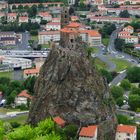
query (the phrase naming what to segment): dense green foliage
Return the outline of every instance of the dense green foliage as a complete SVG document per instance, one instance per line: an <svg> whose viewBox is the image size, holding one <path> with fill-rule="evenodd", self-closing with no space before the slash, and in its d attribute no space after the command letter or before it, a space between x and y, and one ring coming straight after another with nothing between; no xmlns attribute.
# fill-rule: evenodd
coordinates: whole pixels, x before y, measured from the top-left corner
<svg viewBox="0 0 140 140"><path fill-rule="evenodd" d="M20 127L13 129L15 128L9 127L11 129L7 129L9 131L6 131L6 128L5 124L0 121L0 137L1 139L14 140L67 140L69 139L74 140L76 136L77 130L78 130L77 126L71 124L66 126L65 128L61 128L55 124L55 122L51 119L47 119L43 121L38 123L39 124L35 127L33 127L29 125L18 126Z"/></svg>
<svg viewBox="0 0 140 140"><path fill-rule="evenodd" d="M123 10L125 11L120 12L119 16L122 18L129 18L130 16L130 15L128 11L129 10Z"/></svg>
<svg viewBox="0 0 140 140"><path fill-rule="evenodd" d="M122 51L124 47L125 43L123 39L117 38L116 37L115 41L114 45L115 43L115 48L120 51Z"/></svg>
<svg viewBox="0 0 140 140"><path fill-rule="evenodd" d="M108 37L110 34L111 36L111 34L115 29L116 31L116 27L115 24L111 23L105 23L102 29L99 30L99 31L102 35L102 37Z"/></svg>
<svg viewBox="0 0 140 140"><path fill-rule="evenodd" d="M131 67L133 68L129 68L127 71L127 77L130 82L134 82L137 83L138 82L139 84L140 80L140 67Z"/></svg>
<svg viewBox="0 0 140 140"><path fill-rule="evenodd" d="M128 79L124 79L121 83L120 86L125 90L130 90L131 86L131 84L129 80Z"/></svg>
<svg viewBox="0 0 140 140"><path fill-rule="evenodd" d="M113 78L110 72L104 69L101 69L100 71L102 75L102 76L106 78L108 83L112 81Z"/></svg>
<svg viewBox="0 0 140 140"><path fill-rule="evenodd" d="M118 106L122 106L124 103L123 102L124 98L123 97L124 91L122 87L118 86L114 86L111 88L111 92L115 101Z"/></svg>

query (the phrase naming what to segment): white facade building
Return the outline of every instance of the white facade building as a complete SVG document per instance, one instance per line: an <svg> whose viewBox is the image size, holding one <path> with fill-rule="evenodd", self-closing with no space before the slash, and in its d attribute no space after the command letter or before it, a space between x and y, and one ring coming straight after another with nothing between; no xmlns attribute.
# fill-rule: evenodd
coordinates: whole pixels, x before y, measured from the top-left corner
<svg viewBox="0 0 140 140"><path fill-rule="evenodd" d="M46 30L60 30L61 29L61 25L60 22L51 22L47 24L46 25Z"/></svg>
<svg viewBox="0 0 140 140"><path fill-rule="evenodd" d="M135 29L131 26L126 26L128 27L123 28L123 31L130 32L128 33L133 34L134 30Z"/></svg>
<svg viewBox="0 0 140 140"><path fill-rule="evenodd" d="M56 42L60 41L60 31L42 31L38 33L39 43L40 44L48 44L48 42L52 41Z"/></svg>
<svg viewBox="0 0 140 140"><path fill-rule="evenodd" d="M17 94L19 95L15 98L15 102L16 106L19 106L23 104L27 105L28 99L31 100L32 98L32 96L27 93L27 90L23 90L23 92L22 90L20 94Z"/></svg>
<svg viewBox="0 0 140 140"><path fill-rule="evenodd" d="M137 136L137 130L136 126L124 125L119 125L118 124L117 129L115 140L136 140Z"/></svg>

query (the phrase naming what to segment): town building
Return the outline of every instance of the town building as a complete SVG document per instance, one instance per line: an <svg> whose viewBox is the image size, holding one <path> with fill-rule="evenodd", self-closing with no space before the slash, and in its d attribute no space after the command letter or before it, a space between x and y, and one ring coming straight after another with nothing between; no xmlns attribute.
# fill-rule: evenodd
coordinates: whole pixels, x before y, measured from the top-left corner
<svg viewBox="0 0 140 140"><path fill-rule="evenodd" d="M47 7L45 8L50 7L60 7L64 5L64 3L62 2L44 2L46 3L42 3L44 7ZM19 5L22 5L24 8L25 6L32 7L34 5L38 6L40 3L16 3L12 4L9 4L9 7L11 10L14 4L16 7L17 9Z"/></svg>
<svg viewBox="0 0 140 140"><path fill-rule="evenodd" d="M82 127L79 134L79 140L97 140L97 138L98 130L97 125L90 125L92 126Z"/></svg>
<svg viewBox="0 0 140 140"><path fill-rule="evenodd" d="M46 30L60 30L61 26L61 23L59 22L50 22L46 24Z"/></svg>
<svg viewBox="0 0 140 140"><path fill-rule="evenodd" d="M39 12L38 15L39 16L43 19L41 20L52 21L52 15L47 12Z"/></svg>
<svg viewBox="0 0 140 140"><path fill-rule="evenodd" d="M61 18L52 18L52 22L61 22Z"/></svg>
<svg viewBox="0 0 140 140"><path fill-rule="evenodd" d="M80 30L80 36L81 36L83 41L85 42L90 46L100 46L102 41L102 39L101 35L98 31L94 30Z"/></svg>
<svg viewBox="0 0 140 140"><path fill-rule="evenodd" d="M0 1L0 10L2 10L8 8L8 4L7 1Z"/></svg>
<svg viewBox="0 0 140 140"><path fill-rule="evenodd" d="M32 66L32 60L23 58L14 58L14 56L12 57L3 57L2 62L3 65L10 65L8 66L14 69L25 69L33 67Z"/></svg>
<svg viewBox="0 0 140 140"><path fill-rule="evenodd" d="M40 31L38 34L39 44L47 44L51 41L58 42L60 41L60 31Z"/></svg>
<svg viewBox="0 0 140 140"><path fill-rule="evenodd" d="M75 0L68 0L68 5L74 5L75 4Z"/></svg>
<svg viewBox="0 0 140 140"><path fill-rule="evenodd" d="M94 0L93 4L94 2L94 5L103 5L104 3L104 1L102 0Z"/></svg>
<svg viewBox="0 0 140 140"><path fill-rule="evenodd" d="M135 44L134 46L134 50L140 50L140 44Z"/></svg>
<svg viewBox="0 0 140 140"><path fill-rule="evenodd" d="M30 100L32 100L32 96L28 94L28 91L27 90L23 90L22 92L21 90L21 94L20 92L15 99L15 105L18 106L19 106L23 104L27 105L28 100L32 101Z"/></svg>
<svg viewBox="0 0 140 140"><path fill-rule="evenodd" d="M19 19L19 23L28 23L29 18L26 16L20 16Z"/></svg>
<svg viewBox="0 0 140 140"><path fill-rule="evenodd" d="M119 36L119 38L124 39L126 44L138 44L138 36Z"/></svg>
<svg viewBox="0 0 140 140"><path fill-rule="evenodd" d="M8 13L7 16L7 22L15 22L17 19L17 13Z"/></svg>
<svg viewBox="0 0 140 140"><path fill-rule="evenodd" d="M23 74L24 73L23 78L24 76L24 80L25 79L31 76L38 76L39 74L40 69L38 68L34 68L32 69L28 69L24 70Z"/></svg>
<svg viewBox="0 0 140 140"><path fill-rule="evenodd" d="M113 17L103 16L95 17L97 16L93 16L89 18L91 22L105 22L116 23L120 24L121 23L128 23L132 22L132 19L130 18L123 18Z"/></svg>
<svg viewBox="0 0 140 140"><path fill-rule="evenodd" d="M60 117L58 116L56 117L53 118L53 119L56 124L62 128L64 127L66 122Z"/></svg>
<svg viewBox="0 0 140 140"><path fill-rule="evenodd" d="M14 45L12 46L16 45L16 33L14 32L0 32L0 46L1 46Z"/></svg>
<svg viewBox="0 0 140 140"><path fill-rule="evenodd" d="M72 22L78 21L79 20L78 16L72 16L70 17Z"/></svg>
<svg viewBox="0 0 140 140"><path fill-rule="evenodd" d="M124 36L130 36L131 35L130 32L126 31L122 31L118 33L118 37L120 37L120 38Z"/></svg>
<svg viewBox="0 0 140 140"><path fill-rule="evenodd" d="M121 124L117 126L117 128L115 140L136 140L137 138L137 130L136 126L124 125Z"/></svg>
<svg viewBox="0 0 140 140"><path fill-rule="evenodd" d="M135 33L134 32L134 28L132 26L128 26L124 28L123 27L123 31L129 32L131 34Z"/></svg>

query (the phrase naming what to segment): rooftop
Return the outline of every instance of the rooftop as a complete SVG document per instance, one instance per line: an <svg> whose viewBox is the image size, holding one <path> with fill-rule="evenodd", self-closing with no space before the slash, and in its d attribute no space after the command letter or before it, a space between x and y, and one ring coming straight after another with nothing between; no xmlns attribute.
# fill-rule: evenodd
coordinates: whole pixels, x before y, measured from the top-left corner
<svg viewBox="0 0 140 140"><path fill-rule="evenodd" d="M24 74L34 74L39 73L39 68L35 68L33 69L28 69L24 70Z"/></svg>
<svg viewBox="0 0 140 140"><path fill-rule="evenodd" d="M32 96L28 94L27 90L25 90L21 91L18 95L18 97L25 97L31 99L32 99Z"/></svg>
<svg viewBox="0 0 140 140"><path fill-rule="evenodd" d="M94 137L97 129L97 125L91 125L93 126L82 127L80 132L79 135L79 136L90 137Z"/></svg>
<svg viewBox="0 0 140 140"><path fill-rule="evenodd" d="M57 123L55 124L57 124L61 126L63 126L65 123L65 121L61 118L58 116L52 119Z"/></svg>
<svg viewBox="0 0 140 140"><path fill-rule="evenodd" d="M136 126L124 125L118 125L117 128L117 132L126 133L131 133L131 134L135 132L136 128Z"/></svg>

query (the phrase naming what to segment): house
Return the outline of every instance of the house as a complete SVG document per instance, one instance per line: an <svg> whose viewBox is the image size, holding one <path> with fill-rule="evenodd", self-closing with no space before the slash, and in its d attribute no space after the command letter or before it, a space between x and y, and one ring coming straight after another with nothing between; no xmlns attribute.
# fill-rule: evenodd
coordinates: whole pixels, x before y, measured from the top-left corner
<svg viewBox="0 0 140 140"><path fill-rule="evenodd" d="M104 1L102 0L94 0L94 5L103 5L104 3Z"/></svg>
<svg viewBox="0 0 140 140"><path fill-rule="evenodd" d="M20 16L19 19L19 23L28 23L28 17L26 16Z"/></svg>
<svg viewBox="0 0 140 140"><path fill-rule="evenodd" d="M131 26L126 26L128 27L123 28L123 31L130 32L128 33L133 34L134 30L135 29Z"/></svg>
<svg viewBox="0 0 140 140"><path fill-rule="evenodd" d="M66 122L60 117L58 116L56 117L53 118L53 119L56 124L62 128L64 127Z"/></svg>
<svg viewBox="0 0 140 140"><path fill-rule="evenodd" d="M5 13L4 12L0 12L0 18L5 17Z"/></svg>
<svg viewBox="0 0 140 140"><path fill-rule="evenodd" d="M72 22L77 21L79 20L78 16L71 16L71 20Z"/></svg>
<svg viewBox="0 0 140 140"><path fill-rule="evenodd" d="M117 126L117 128L115 140L136 140L137 136L137 130L136 126L124 125L121 124Z"/></svg>
<svg viewBox="0 0 140 140"><path fill-rule="evenodd" d="M75 4L75 0L68 0L68 5L74 5Z"/></svg>
<svg viewBox="0 0 140 140"><path fill-rule="evenodd" d="M52 19L52 15L47 12L39 12L38 15L39 16L43 19L41 20L51 21Z"/></svg>
<svg viewBox="0 0 140 140"><path fill-rule="evenodd" d="M98 130L97 129L97 125L90 125L92 126L82 127L79 134L79 140L97 140L97 136Z"/></svg>
<svg viewBox="0 0 140 140"><path fill-rule="evenodd" d="M34 69L28 69L24 70L23 74L24 72L24 76L23 76L25 79L31 76L38 76L39 74L39 70L41 69L37 68L32 68Z"/></svg>
<svg viewBox="0 0 140 140"><path fill-rule="evenodd" d="M17 18L17 13L8 13L7 16L7 22L15 22Z"/></svg>
<svg viewBox="0 0 140 140"><path fill-rule="evenodd" d="M60 41L60 31L41 31L38 33L39 43L40 44L48 44L48 42L52 41L56 42Z"/></svg>
<svg viewBox="0 0 140 140"><path fill-rule="evenodd" d="M139 31L138 36L140 39L140 33Z"/></svg>
<svg viewBox="0 0 140 140"><path fill-rule="evenodd" d="M136 36L119 36L119 38L124 39L126 44L130 44L128 43L133 44L138 44L138 37Z"/></svg>
<svg viewBox="0 0 140 140"><path fill-rule="evenodd" d="M16 106L19 106L23 104L27 105L28 100L32 100L32 96L28 94L27 90L23 90L22 92L21 90L21 94L20 92L15 99L15 102Z"/></svg>
<svg viewBox="0 0 140 140"><path fill-rule="evenodd" d="M126 31L122 31L118 33L118 37L125 36L130 36L130 32Z"/></svg>
<svg viewBox="0 0 140 140"><path fill-rule="evenodd" d="M135 44L134 47L135 50L140 50L140 44Z"/></svg>
<svg viewBox="0 0 140 140"><path fill-rule="evenodd" d="M61 18L52 18L52 22L61 22Z"/></svg>
<svg viewBox="0 0 140 140"><path fill-rule="evenodd" d="M46 24L46 30L60 30L61 28L61 23L59 22L50 22Z"/></svg>
<svg viewBox="0 0 140 140"><path fill-rule="evenodd" d="M7 1L0 1L0 10L2 10L8 8L8 4Z"/></svg>
<svg viewBox="0 0 140 140"><path fill-rule="evenodd" d="M0 45L5 46L10 45L14 45L12 46L16 45L16 33L14 32L0 32Z"/></svg>

